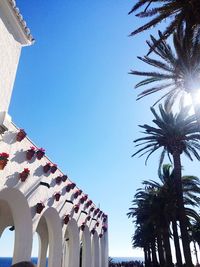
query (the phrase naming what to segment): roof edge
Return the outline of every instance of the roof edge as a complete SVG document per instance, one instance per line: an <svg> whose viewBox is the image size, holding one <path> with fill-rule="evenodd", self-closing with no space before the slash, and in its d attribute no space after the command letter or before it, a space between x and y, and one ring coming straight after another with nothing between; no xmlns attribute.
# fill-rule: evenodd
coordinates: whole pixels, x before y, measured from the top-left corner
<svg viewBox="0 0 200 267"><path fill-rule="evenodd" d="M32 35L30 30L27 26L27 24L22 15L20 12L19 8L17 7L16 2L15 0L6 0L13 12L13 13L19 24L21 29L23 32L25 36L28 41L29 44L33 44L35 41L35 40Z"/></svg>

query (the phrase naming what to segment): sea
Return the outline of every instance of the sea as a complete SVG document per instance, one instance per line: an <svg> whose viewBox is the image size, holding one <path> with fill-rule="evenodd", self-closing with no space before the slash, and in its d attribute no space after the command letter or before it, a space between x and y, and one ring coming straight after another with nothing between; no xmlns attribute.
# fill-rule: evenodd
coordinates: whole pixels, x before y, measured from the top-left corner
<svg viewBox="0 0 200 267"><path fill-rule="evenodd" d="M111 260L116 263L121 262L137 261L139 261L143 262L145 260L141 257L109 257L113 259Z"/></svg>
<svg viewBox="0 0 200 267"><path fill-rule="evenodd" d="M114 263L115 262L120 262L124 261L125 262L138 260L136 261L143 261L143 258L137 257L111 257ZM8 257L1 257L0 260L0 267L10 267L12 264L12 258ZM37 264L37 258L32 258L32 262L35 264ZM46 267L48 266L48 262L46 265Z"/></svg>
<svg viewBox="0 0 200 267"><path fill-rule="evenodd" d="M0 260L0 267L10 267L12 264L12 258L8 257L1 257ZM35 264L37 264L37 258L32 258L31 261ZM49 265L47 264L46 264L46 267Z"/></svg>

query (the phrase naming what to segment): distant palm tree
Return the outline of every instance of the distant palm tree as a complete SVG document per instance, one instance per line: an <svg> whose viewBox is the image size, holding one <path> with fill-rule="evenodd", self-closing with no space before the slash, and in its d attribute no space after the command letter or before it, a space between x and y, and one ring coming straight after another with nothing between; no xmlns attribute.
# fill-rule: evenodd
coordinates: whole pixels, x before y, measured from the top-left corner
<svg viewBox="0 0 200 267"><path fill-rule="evenodd" d="M155 71L141 71L133 70L129 73L138 76L146 77L142 81L136 84L135 88L144 87L146 89L139 94L137 100L154 93L161 92L165 92L163 95L156 103L164 98L167 107L170 108L174 103L176 99L181 99L188 93L191 97L193 105L199 126L200 131L200 95L197 94L200 93L200 39L197 31L191 40L182 27L173 35L173 47L168 44L164 39L154 49L155 59L149 56L137 57L146 64L154 67ZM148 42L150 49L156 44L157 40L151 35L151 42Z"/></svg>
<svg viewBox="0 0 200 267"><path fill-rule="evenodd" d="M200 25L200 0L138 0L130 11L129 14L136 12L143 7L145 9L136 14L137 17L144 18L152 18L147 23L133 31L131 34L132 35L142 32L154 26L156 26L161 22L169 18L170 20L166 28L163 33L160 37L161 39L165 39L169 37L180 25L184 25L190 32L190 30L194 31L198 29Z"/></svg>
<svg viewBox="0 0 200 267"><path fill-rule="evenodd" d="M184 255L186 260L186 263L188 267L192 266L191 254L190 252L189 239L187 229L187 219L185 214L183 198L183 193L181 179L181 155L184 153L191 161L194 155L199 161L200 159L198 152L200 150L200 146L199 142L200 138L196 124L196 120L194 115L188 115L189 108L182 108L178 113L168 112L160 105L159 106L160 116L155 112L154 108L150 108L155 118L153 121L156 125L156 127L153 127L146 124L140 126L144 131L145 136L135 140L137 144L136 146L143 146L132 155L134 156L139 154L141 156L147 154L146 162L151 154L160 148L162 149L160 160L160 164L162 164L164 157L166 153L173 158L174 172L174 176L176 187L177 199L177 203L179 210L180 227L183 244Z"/></svg>
<svg viewBox="0 0 200 267"><path fill-rule="evenodd" d="M171 173L171 165L163 165L162 172L159 176L161 183L156 182L151 180L152 181L144 181L143 184L147 187L151 188L161 197L160 202L164 202L163 209L162 207L162 212L169 215L169 219L172 223L173 235L174 239L177 263L178 267L182 266L182 260L180 247L179 240L177 225L177 221L179 220L176 190L174 180L174 175L173 170ZM186 215L190 217L196 218L200 219L198 215L195 211L188 207L185 206L199 206L200 202L199 193L200 195L200 182L198 178L194 176L182 176L183 199L185 208ZM163 214L162 217L163 219Z"/></svg>
<svg viewBox="0 0 200 267"><path fill-rule="evenodd" d="M177 227L177 221L179 220L179 216L177 204L177 197L174 177L174 173L170 171L172 165L163 165L162 172L160 176L161 183L152 180L143 182L144 188L139 188L136 193L133 202L132 200L133 206L129 210L128 217L135 218L136 230L133 236L132 243L133 241L133 247L140 247L144 249L145 261L147 266L152 261L155 267L157 263L156 250L157 247L159 258L160 266L173 266L169 239L170 227L170 221L172 223L174 242L176 252L177 264L178 267L182 267L182 258L180 249L179 238ZM200 194L200 182L198 178L193 176L183 176L182 181L184 200L184 204L187 205L198 206L200 201L198 194ZM197 218L199 221L199 216L195 211L188 207L185 207L185 211L188 217ZM163 257L165 253L166 257Z"/></svg>

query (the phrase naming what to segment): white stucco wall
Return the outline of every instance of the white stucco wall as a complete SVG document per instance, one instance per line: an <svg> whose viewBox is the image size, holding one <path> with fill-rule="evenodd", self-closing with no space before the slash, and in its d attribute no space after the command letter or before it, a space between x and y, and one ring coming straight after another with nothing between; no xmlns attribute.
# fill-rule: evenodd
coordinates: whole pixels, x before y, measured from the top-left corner
<svg viewBox="0 0 200 267"><path fill-rule="evenodd" d="M1 99L0 106L0 111L7 111L9 106L10 100L12 94L13 86L16 74L19 59L21 51L21 47L25 45L22 39L18 30L19 26L16 22L16 20L13 15L12 10L9 6L7 0L1 0L0 3L0 101Z"/></svg>

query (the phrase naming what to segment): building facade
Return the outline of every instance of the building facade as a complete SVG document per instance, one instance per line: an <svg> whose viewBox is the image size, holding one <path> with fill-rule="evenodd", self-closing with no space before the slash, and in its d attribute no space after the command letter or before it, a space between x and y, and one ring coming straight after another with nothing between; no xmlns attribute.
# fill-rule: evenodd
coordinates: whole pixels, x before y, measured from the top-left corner
<svg viewBox="0 0 200 267"><path fill-rule="evenodd" d="M74 183L48 158L43 150L38 148L28 137L24 131L19 129L13 122L11 118L8 114L8 109L10 102L18 64L22 48L33 44L34 40L30 33L23 18L18 9L14 0L0 0L0 7L0 123L0 236L7 227L14 231L15 235L13 258L13 263L31 259L33 236L37 231L39 238L38 267L46 267L46 257L48 257L48 267L108 267L108 246L107 215L96 206L80 188Z"/></svg>

